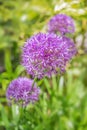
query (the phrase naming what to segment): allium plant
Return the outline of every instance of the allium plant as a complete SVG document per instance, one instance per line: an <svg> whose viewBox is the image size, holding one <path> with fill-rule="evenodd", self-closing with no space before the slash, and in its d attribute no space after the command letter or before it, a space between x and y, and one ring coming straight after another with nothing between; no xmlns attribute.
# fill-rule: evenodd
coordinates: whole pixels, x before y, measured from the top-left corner
<svg viewBox="0 0 87 130"><path fill-rule="evenodd" d="M32 78L35 78L34 80L29 79L24 77L20 77L16 79L13 80L9 85L7 89L6 96L9 104L10 104L14 103L25 107L20 107L22 108L26 108L25 105L26 107L29 103L33 103L37 101L40 93L40 89L37 86L35 82L35 80L36 78L40 79L46 77L50 77L53 75L61 74L65 72L67 63L70 62L70 61L77 52L75 45L72 39L69 38L64 35L64 34L69 33L74 33L74 24L72 18L63 14L58 14L51 19L48 24L48 32L50 32L45 34L43 33L39 33L35 35L28 39L27 40L22 48L21 63L25 68L28 74L32 76ZM26 114L24 113L20 119L20 120L25 118L26 125L28 124L29 126L30 118L29 121L25 117ZM50 88L48 88L51 85L47 85L48 95L50 94ZM58 36L57 34L59 34L56 32L60 32L61 35ZM38 126L36 129L39 128ZM48 96L50 97L52 95ZM22 113L21 110L20 113ZM41 114L41 109L40 112ZM24 129L26 128L25 126Z"/></svg>
<svg viewBox="0 0 87 130"><path fill-rule="evenodd" d="M64 14L58 14L56 15L50 19L49 23L48 24L48 32L51 33L55 33L60 32L60 34L73 33L75 32L74 22L72 18L71 17Z"/></svg>
<svg viewBox="0 0 87 130"><path fill-rule="evenodd" d="M28 38L22 49L22 64L26 69L28 74L32 75L33 77L37 77L36 76L41 79L42 78L46 76L49 77L51 77L53 73L54 74L63 73L65 70L67 62L69 62L74 55L76 54L76 49L73 40L69 38L61 36L57 36L56 34L50 33L47 34L39 33L33 36L29 39Z"/></svg>
<svg viewBox="0 0 87 130"><path fill-rule="evenodd" d="M38 99L39 93L40 95L40 90L36 85L33 80L29 79L25 77L20 77L18 78L13 80L9 85L7 89L6 96L9 104L15 103L19 105L26 106L27 104L36 102Z"/></svg>

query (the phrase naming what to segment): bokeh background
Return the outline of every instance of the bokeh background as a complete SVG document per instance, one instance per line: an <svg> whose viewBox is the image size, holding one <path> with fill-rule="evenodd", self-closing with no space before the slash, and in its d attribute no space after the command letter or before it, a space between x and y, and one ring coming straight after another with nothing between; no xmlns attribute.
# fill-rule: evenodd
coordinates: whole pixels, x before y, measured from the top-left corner
<svg viewBox="0 0 87 130"><path fill-rule="evenodd" d="M87 0L0 0L0 130L87 130ZM30 36L39 32L46 32L48 22L51 17L58 13L63 13L72 17L75 22L75 26L76 30L73 36L76 46L78 50L78 53L74 59L70 63L67 68L66 73L60 77L53 77L50 79L45 79L38 81L38 85L41 87L42 93L39 102L33 106L32 105L28 106L26 115L24 120L22 119L18 122L19 117L19 113L17 106L9 107L7 103L5 93L6 93L6 89L11 80L21 75L29 77L26 73L24 69L20 64L21 47L24 43L26 39L30 37Z"/></svg>

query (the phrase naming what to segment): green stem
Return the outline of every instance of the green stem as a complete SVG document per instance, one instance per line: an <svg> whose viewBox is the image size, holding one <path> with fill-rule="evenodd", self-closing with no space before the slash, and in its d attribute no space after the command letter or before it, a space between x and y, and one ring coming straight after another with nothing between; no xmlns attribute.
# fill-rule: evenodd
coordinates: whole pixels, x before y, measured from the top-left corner
<svg viewBox="0 0 87 130"><path fill-rule="evenodd" d="M33 82L32 87L33 89L36 79L37 81L37 77L35 77Z"/></svg>

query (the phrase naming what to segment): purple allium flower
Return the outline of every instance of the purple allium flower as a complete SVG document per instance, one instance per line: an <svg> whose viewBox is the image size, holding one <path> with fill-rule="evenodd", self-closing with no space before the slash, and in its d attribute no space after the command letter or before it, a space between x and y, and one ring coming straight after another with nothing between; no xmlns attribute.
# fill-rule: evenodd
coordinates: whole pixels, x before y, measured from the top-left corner
<svg viewBox="0 0 87 130"><path fill-rule="evenodd" d="M15 103L18 104L25 106L29 103L33 103L38 100L38 95L39 97L40 89L36 86L37 85L33 83L34 81L25 77L20 77L18 78L13 80L10 84L7 89L6 96L9 104Z"/></svg>
<svg viewBox="0 0 87 130"><path fill-rule="evenodd" d="M76 49L74 44L72 40L66 37L60 37L55 34L47 34L39 33L35 35L31 37L31 38L27 40L22 49L22 64L26 69L28 73L34 77L43 78L44 76L51 77L53 73L54 74L61 73L65 71L66 64L76 53Z"/></svg>
<svg viewBox="0 0 87 130"><path fill-rule="evenodd" d="M53 33L61 32L60 33L60 34L73 33L75 32L74 22L72 18L64 14L58 14L56 15L50 19L50 20L48 24L48 32Z"/></svg>

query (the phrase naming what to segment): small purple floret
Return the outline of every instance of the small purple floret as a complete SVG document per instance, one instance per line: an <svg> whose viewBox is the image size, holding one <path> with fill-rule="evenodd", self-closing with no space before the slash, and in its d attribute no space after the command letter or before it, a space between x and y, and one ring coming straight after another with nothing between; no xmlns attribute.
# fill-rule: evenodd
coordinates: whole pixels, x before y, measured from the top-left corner
<svg viewBox="0 0 87 130"><path fill-rule="evenodd" d="M50 19L49 23L48 24L48 32L53 33L61 32L60 33L60 34L73 33L75 32L74 22L72 18L71 17L64 14L58 14L56 15Z"/></svg>
<svg viewBox="0 0 87 130"><path fill-rule="evenodd" d="M7 89L6 96L9 104L15 103L20 105L25 106L30 103L33 103L38 100L38 97L40 93L40 90L36 85L35 83L34 86L32 86L34 81L25 77L19 77L18 79L14 79L9 85Z"/></svg>
<svg viewBox="0 0 87 130"><path fill-rule="evenodd" d="M27 40L22 49L22 64L26 69L28 73L29 74L33 76L33 77L37 77L41 79L42 78L46 76L49 77L51 77L53 73L54 74L62 73L66 70L65 69L67 62L69 62L72 57L76 54L76 50L74 42L70 39L66 37L62 37L58 36L55 34L47 34L39 33L33 36L29 39Z"/></svg>

